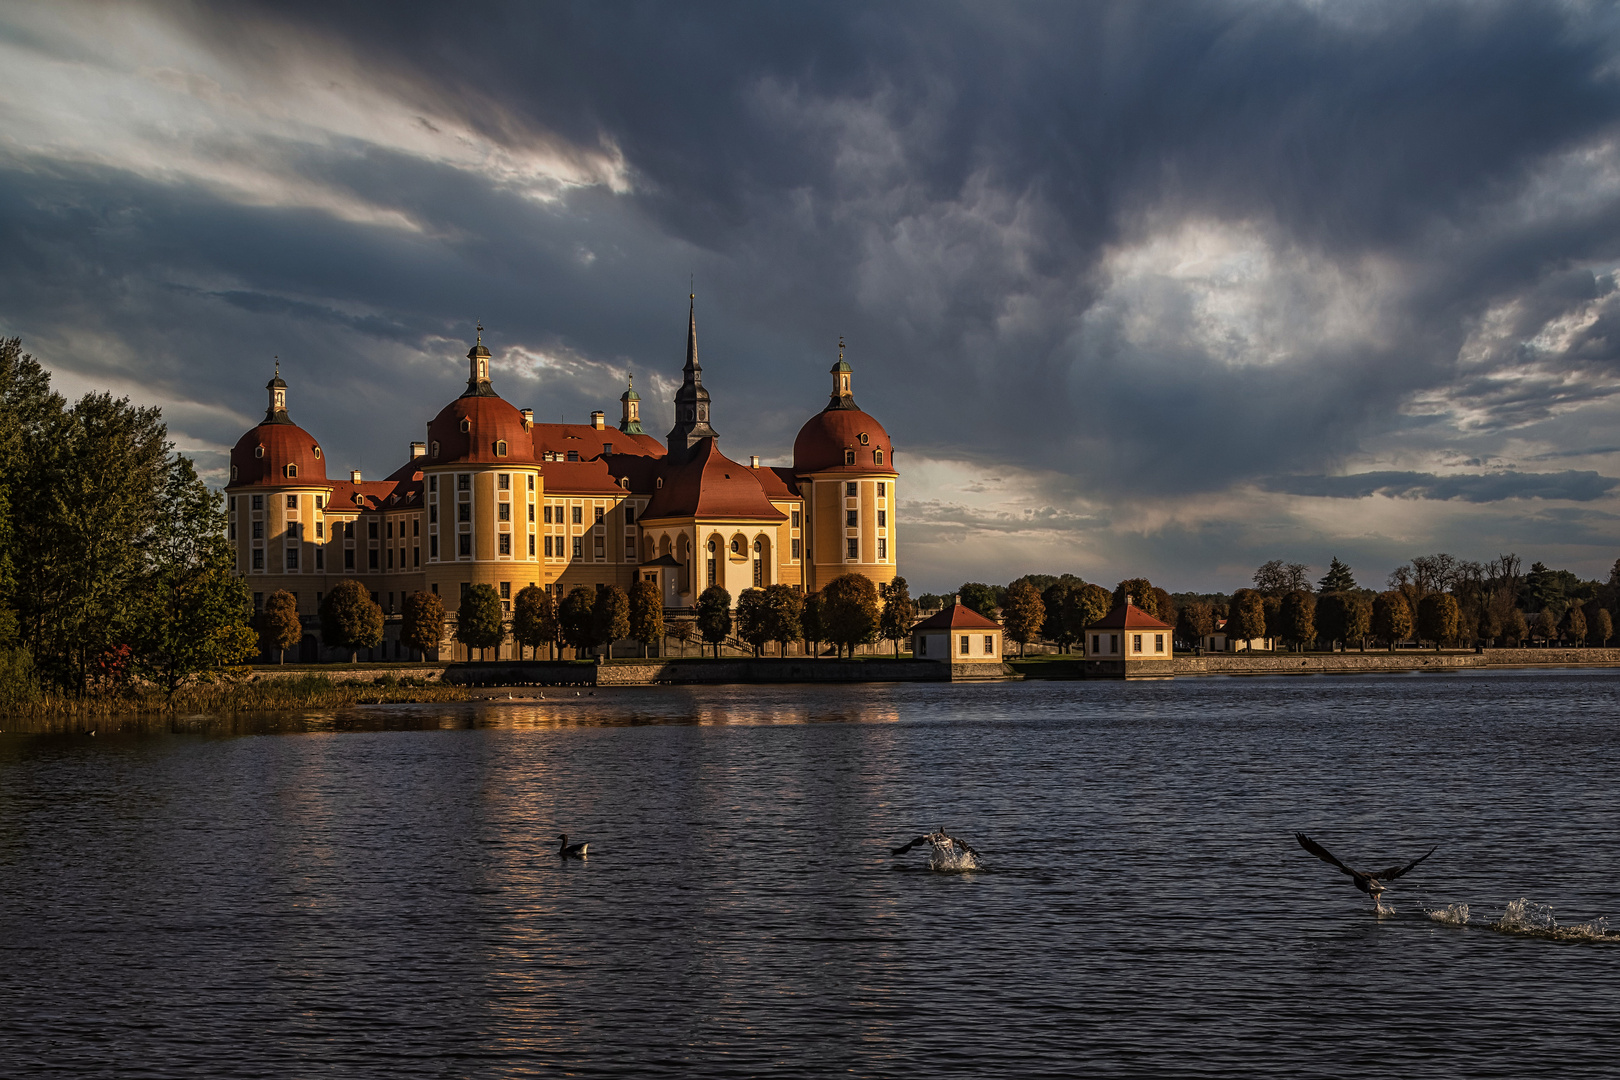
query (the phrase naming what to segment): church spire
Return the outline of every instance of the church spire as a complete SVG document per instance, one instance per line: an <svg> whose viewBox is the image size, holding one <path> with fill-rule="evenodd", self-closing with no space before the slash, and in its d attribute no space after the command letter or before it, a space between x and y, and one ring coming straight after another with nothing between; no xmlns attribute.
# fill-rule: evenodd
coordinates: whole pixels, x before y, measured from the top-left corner
<svg viewBox="0 0 1620 1080"><path fill-rule="evenodd" d="M701 367L698 361L695 322L695 292L689 296L689 327L686 360L683 370L683 382L675 396L675 424L667 438L670 457L677 462L686 461L693 447L704 438L715 439L718 435L709 423L710 394L701 384Z"/></svg>
<svg viewBox="0 0 1620 1080"><path fill-rule="evenodd" d="M826 410L854 410L858 408L852 395L852 368L844 359L844 338L840 336L838 347L838 362L829 370L833 377L832 392Z"/></svg>

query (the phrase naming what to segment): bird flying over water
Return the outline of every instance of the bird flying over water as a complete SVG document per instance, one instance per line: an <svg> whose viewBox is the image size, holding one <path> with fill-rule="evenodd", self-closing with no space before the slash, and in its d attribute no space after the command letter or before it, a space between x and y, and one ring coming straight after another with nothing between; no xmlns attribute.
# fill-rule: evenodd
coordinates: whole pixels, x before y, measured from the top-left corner
<svg viewBox="0 0 1620 1080"><path fill-rule="evenodd" d="M560 844L558 855L563 858L586 858L588 854L588 842L569 845L567 834L559 834Z"/></svg>
<svg viewBox="0 0 1620 1080"><path fill-rule="evenodd" d="M1326 849L1305 834L1296 832L1295 836L1301 847L1323 861L1335 867L1353 879L1353 883L1357 889L1367 894L1376 904L1385 890L1383 882L1395 879L1411 871L1437 850L1437 845L1418 858L1404 865L1397 865L1380 870L1366 871L1356 870L1346 865Z"/></svg>

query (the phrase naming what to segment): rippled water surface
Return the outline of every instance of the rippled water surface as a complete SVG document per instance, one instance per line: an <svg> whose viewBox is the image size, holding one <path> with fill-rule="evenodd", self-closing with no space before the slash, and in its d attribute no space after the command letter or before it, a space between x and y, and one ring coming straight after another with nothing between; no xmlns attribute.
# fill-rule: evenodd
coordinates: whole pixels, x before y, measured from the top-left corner
<svg viewBox="0 0 1620 1080"><path fill-rule="evenodd" d="M1494 928L1512 905L1567 926L1620 915L1620 673L1558 672L1118 683L607 690L546 701L376 708L131 734L0 735L0 1075L122 1076L935 1075L1613 1075L1620 1037L1620 943ZM1346 879L1295 846L1293 831L1306 830L1353 865L1384 866L1440 849L1385 896L1395 913L1379 919ZM972 873L930 873L926 844L897 859L888 849L938 826L971 842L985 867ZM555 836L590 841L588 861L558 860Z"/></svg>

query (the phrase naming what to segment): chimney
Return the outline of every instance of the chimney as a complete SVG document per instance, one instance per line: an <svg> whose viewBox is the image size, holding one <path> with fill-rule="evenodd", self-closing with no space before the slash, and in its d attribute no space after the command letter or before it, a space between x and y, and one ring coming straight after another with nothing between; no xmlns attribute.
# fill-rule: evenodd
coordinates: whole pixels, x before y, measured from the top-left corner
<svg viewBox="0 0 1620 1080"><path fill-rule="evenodd" d="M526 431L533 428L533 408L525 408L520 411Z"/></svg>
<svg viewBox="0 0 1620 1080"><path fill-rule="evenodd" d="M956 606L960 604L960 599L959 594L953 594L951 600L951 605Z"/></svg>
<svg viewBox="0 0 1620 1080"><path fill-rule="evenodd" d="M426 446L425 442L414 441L410 443L410 457L412 461L426 455Z"/></svg>
<svg viewBox="0 0 1620 1080"><path fill-rule="evenodd" d="M599 409L591 413L591 423L594 429L601 430L605 428L605 413Z"/></svg>
<svg viewBox="0 0 1620 1080"><path fill-rule="evenodd" d="M1126 606L1130 606L1134 604L1134 598L1131 594L1127 594L1125 598Z"/></svg>
<svg viewBox="0 0 1620 1080"><path fill-rule="evenodd" d="M750 468L757 470L760 466L760 458L756 455L752 455L750 458Z"/></svg>
<svg viewBox="0 0 1620 1080"><path fill-rule="evenodd" d="M350 483L358 484L362 482L362 474L360 470L351 470L350 475Z"/></svg>

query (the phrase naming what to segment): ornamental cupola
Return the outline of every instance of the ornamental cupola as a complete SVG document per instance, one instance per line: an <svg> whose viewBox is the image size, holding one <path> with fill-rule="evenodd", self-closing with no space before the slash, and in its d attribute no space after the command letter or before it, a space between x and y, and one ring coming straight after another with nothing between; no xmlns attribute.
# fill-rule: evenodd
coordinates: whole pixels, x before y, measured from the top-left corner
<svg viewBox="0 0 1620 1080"><path fill-rule="evenodd" d="M626 434L639 435L644 434L639 419L639 396L633 389L633 376L627 380L627 391L621 396L622 410L622 417L617 429Z"/></svg>
<svg viewBox="0 0 1620 1080"><path fill-rule="evenodd" d="M675 424L667 438L670 458L673 464L689 460L692 449L705 438L716 439L717 433L710 424L710 395L701 383L701 367L698 362L695 325L695 293L689 297L689 330L683 382L675 396Z"/></svg>
<svg viewBox="0 0 1620 1080"><path fill-rule="evenodd" d="M844 339L840 337L837 363L829 370L833 377L832 391L827 408L833 410L854 410L858 409L852 395L852 369L844 358Z"/></svg>
<svg viewBox="0 0 1620 1080"><path fill-rule="evenodd" d="M490 379L490 351L481 344L481 321L477 326L475 344L466 355L469 361L469 382L463 396L493 397L498 396L493 389Z"/></svg>
<svg viewBox="0 0 1620 1080"><path fill-rule="evenodd" d="M268 396L268 409L263 423L272 424L292 424L287 408L287 384L279 375L279 358L277 358L272 379L266 385Z"/></svg>

